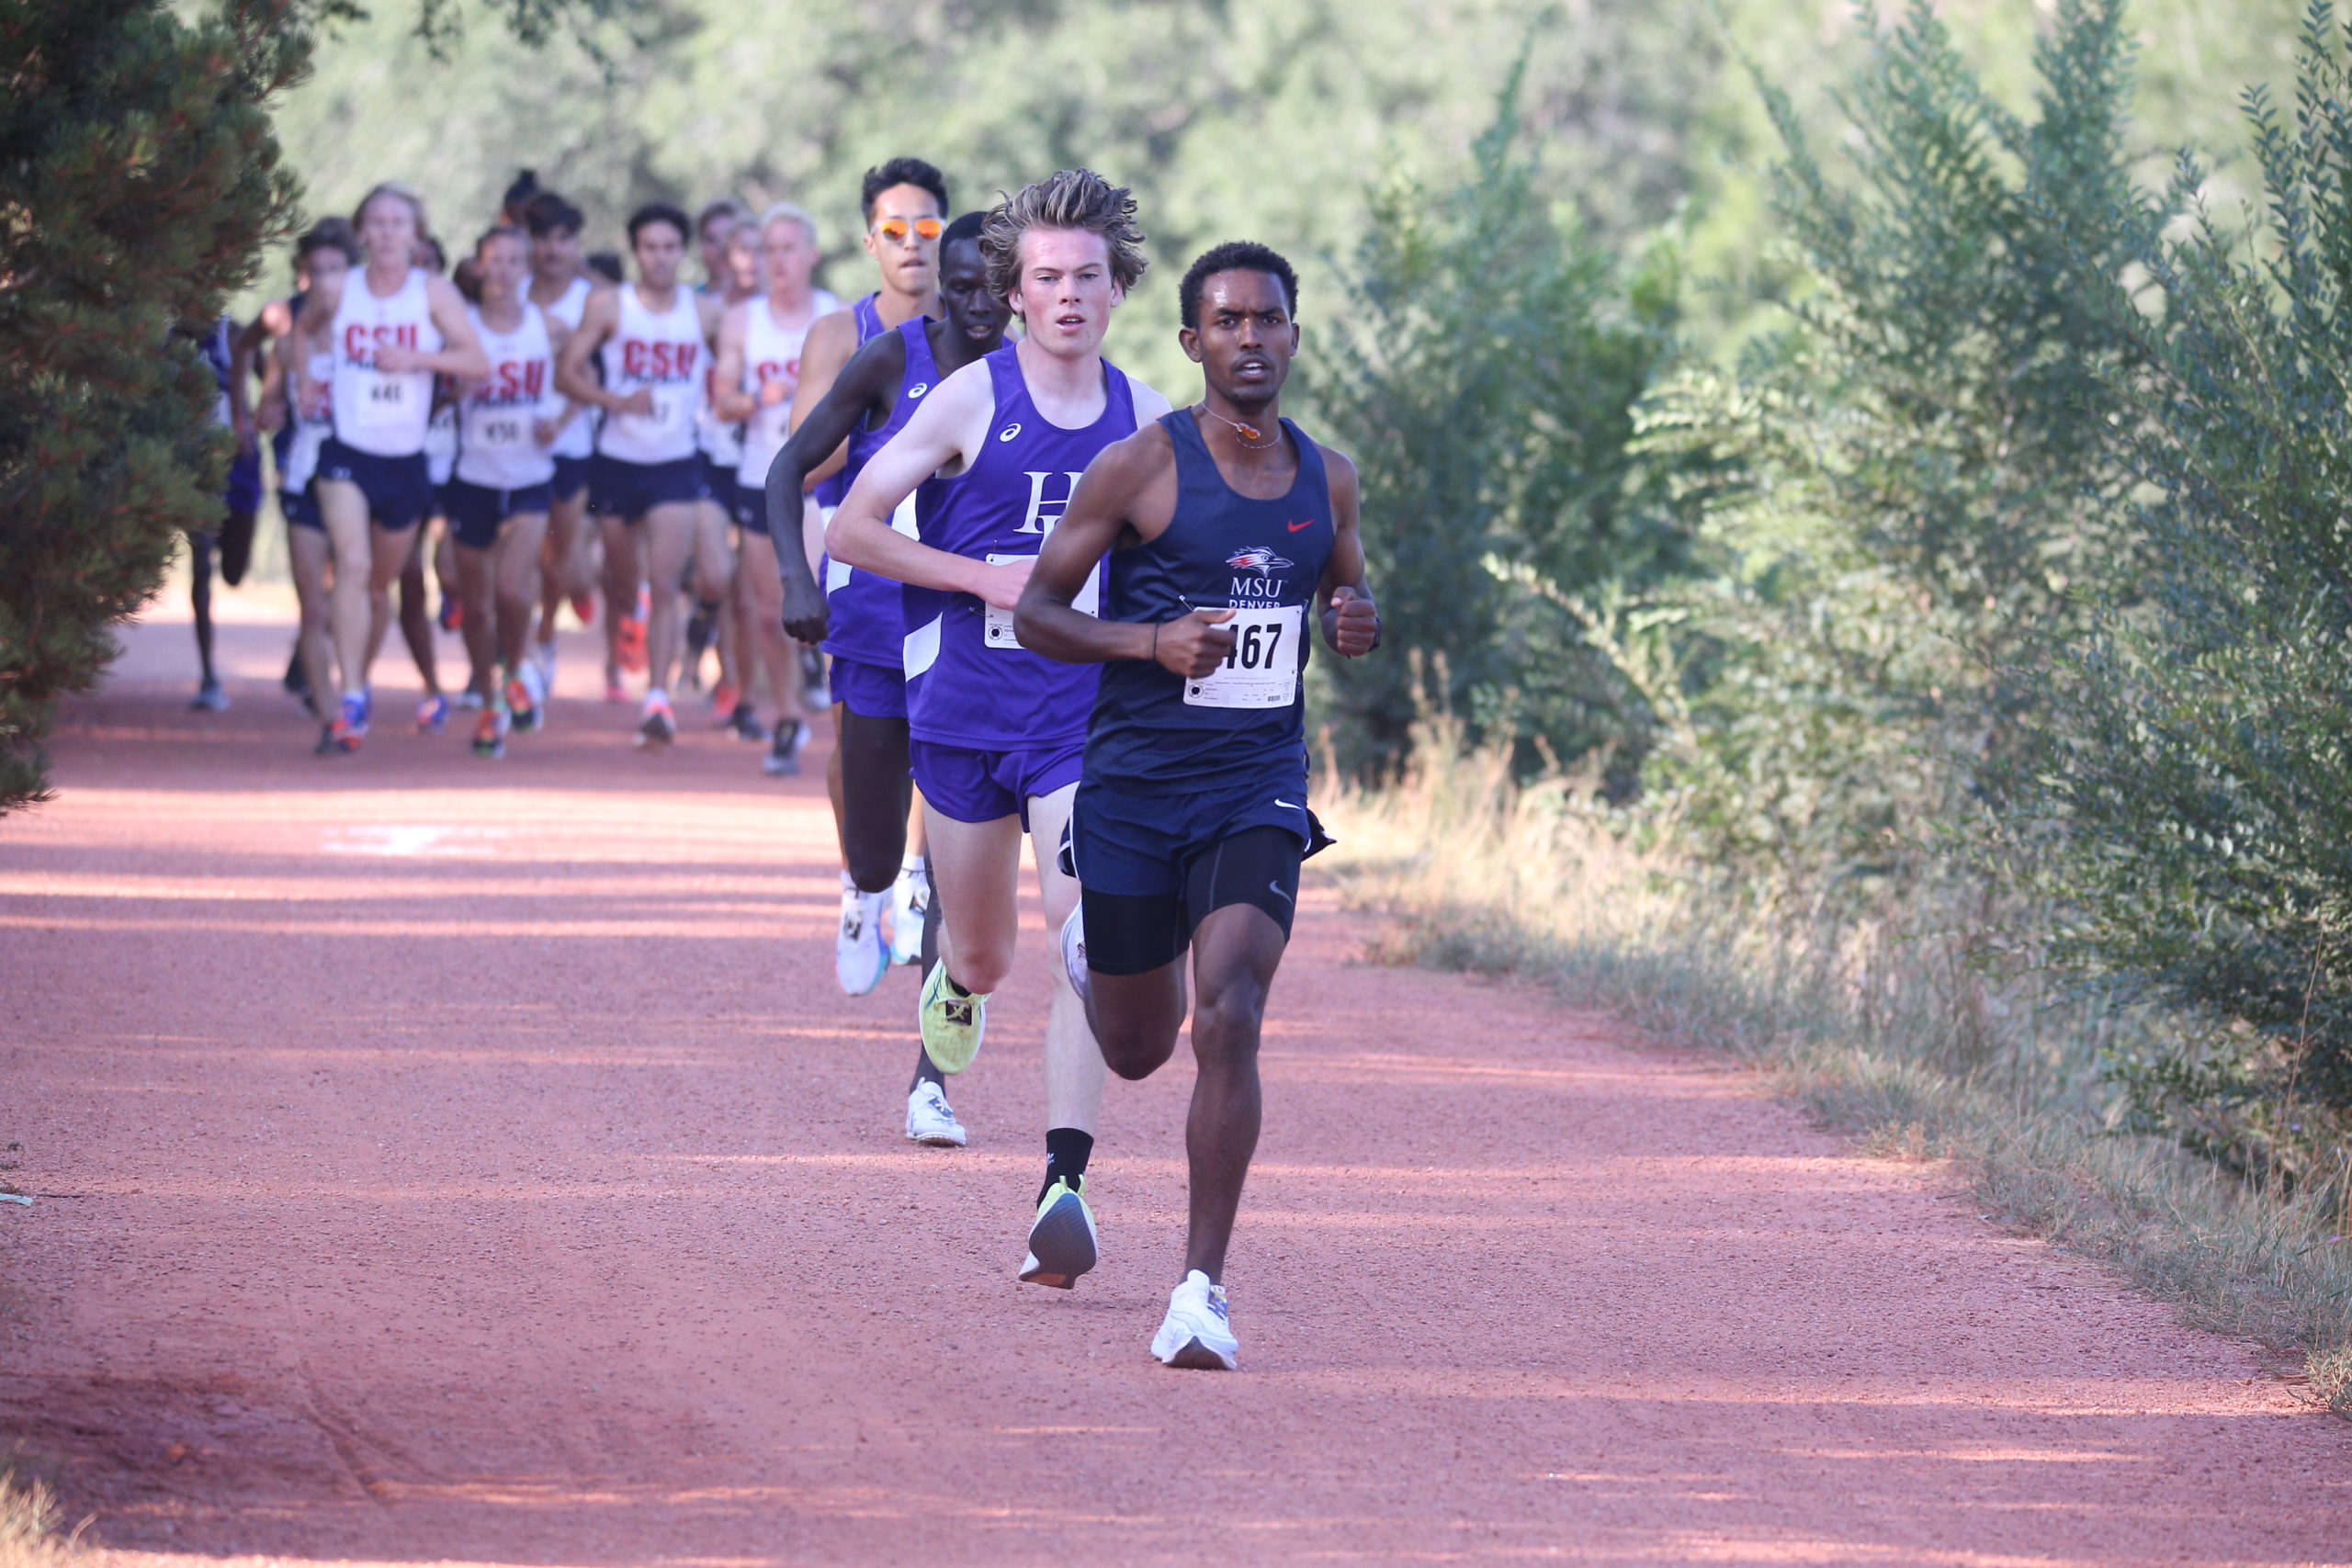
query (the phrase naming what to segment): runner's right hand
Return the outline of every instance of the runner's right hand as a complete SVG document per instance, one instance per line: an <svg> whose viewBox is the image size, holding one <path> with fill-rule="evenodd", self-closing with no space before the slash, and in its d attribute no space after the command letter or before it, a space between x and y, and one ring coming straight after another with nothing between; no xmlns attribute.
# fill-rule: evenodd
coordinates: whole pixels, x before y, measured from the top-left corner
<svg viewBox="0 0 2352 1568"><path fill-rule="evenodd" d="M1182 679L1196 680L1206 677L1224 661L1235 643L1236 631L1221 624L1232 619L1234 612L1229 609L1196 609L1185 615L1159 625L1154 644L1156 661Z"/></svg>
<svg viewBox="0 0 2352 1568"><path fill-rule="evenodd" d="M827 603L822 594L796 583L786 586L782 612L782 624L786 634L797 640L812 646L823 642L829 632L829 614Z"/></svg>
<svg viewBox="0 0 2352 1568"><path fill-rule="evenodd" d="M982 567L976 594L991 606L1008 612L1015 609L1036 562L1035 557L1024 557L1015 560Z"/></svg>
<svg viewBox="0 0 2352 1568"><path fill-rule="evenodd" d="M657 411L655 398L649 387L639 387L625 397L614 412L623 414L643 417L652 416Z"/></svg>

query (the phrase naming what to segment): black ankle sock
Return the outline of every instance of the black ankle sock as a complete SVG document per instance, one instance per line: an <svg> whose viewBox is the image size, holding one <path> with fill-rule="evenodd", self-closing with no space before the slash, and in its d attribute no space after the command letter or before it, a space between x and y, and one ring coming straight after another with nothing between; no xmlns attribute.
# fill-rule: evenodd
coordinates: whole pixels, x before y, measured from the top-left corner
<svg viewBox="0 0 2352 1568"><path fill-rule="evenodd" d="M926 1081L939 1084L944 1088L945 1077L931 1059L927 1052L919 1045L915 1071L908 1091L911 1095L920 1085Z"/></svg>
<svg viewBox="0 0 2352 1568"><path fill-rule="evenodd" d="M1052 1128L1046 1134L1047 1156L1046 1178L1039 1193L1040 1201L1057 1179L1065 1180L1074 1190L1084 1173L1094 1142L1093 1134L1075 1128Z"/></svg>

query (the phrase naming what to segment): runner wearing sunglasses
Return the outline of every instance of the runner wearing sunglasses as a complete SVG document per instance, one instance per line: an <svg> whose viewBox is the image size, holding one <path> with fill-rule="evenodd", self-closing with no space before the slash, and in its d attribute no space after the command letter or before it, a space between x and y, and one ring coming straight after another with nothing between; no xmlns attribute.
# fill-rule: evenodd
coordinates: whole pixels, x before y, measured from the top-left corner
<svg viewBox="0 0 2352 1568"><path fill-rule="evenodd" d="M766 470L765 501L774 516L799 525L806 477L846 440L848 479L907 423L926 396L957 370L1000 348L1010 310L990 289L979 242L983 216L970 212L946 227L939 248L944 321L918 317L868 343L845 367L822 402L812 406ZM873 926L904 857L911 788L903 698L897 716L877 716L873 695L900 696L899 670L868 671L837 660L836 716L842 782L841 846L859 903L845 912L843 932L855 938L836 950L842 985L854 991L877 984L888 963ZM942 1146L963 1146L967 1136L948 1102L943 1073L920 1046L907 1102L904 1134L910 1140ZM828 637L828 607L802 549L788 548L779 556L782 625L795 636L819 641ZM901 507L894 525L915 529L922 500L938 488L927 485L923 495Z"/></svg>
<svg viewBox="0 0 2352 1568"><path fill-rule="evenodd" d="M843 847L842 921L837 931L837 978L846 993L861 996L876 987L892 962L909 963L920 954L922 925L929 899L918 798L893 878L876 887L860 857L851 855L852 830L844 807L843 715L903 722L902 631L898 584L833 562L823 570L829 625L822 648L831 657L836 745L828 773L838 833ZM802 350L791 428L797 431L863 344L920 317L939 317L939 246L948 204L947 187L941 173L927 162L899 157L868 170L861 199L866 224L864 244L880 268L880 288L810 327ZM777 536L779 553L797 544L813 561L813 542L847 490L846 443L812 472L811 508L805 509L799 541ZM881 918L887 898L893 920L890 940L885 941ZM806 510L817 510L820 519L814 529L807 527Z"/></svg>

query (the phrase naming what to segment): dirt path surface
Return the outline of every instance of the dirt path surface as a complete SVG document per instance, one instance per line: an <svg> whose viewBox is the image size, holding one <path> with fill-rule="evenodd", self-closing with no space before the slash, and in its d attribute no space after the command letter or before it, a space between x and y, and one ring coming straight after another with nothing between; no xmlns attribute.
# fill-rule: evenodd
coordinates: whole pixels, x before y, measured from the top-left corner
<svg viewBox="0 0 2352 1568"><path fill-rule="evenodd" d="M232 712L188 715L185 625L144 626L107 694L72 708L55 743L60 801L0 829L0 1140L20 1140L30 1210L0 1205L0 1429L44 1453L122 1558L623 1564L1431 1562L1956 1563L2289 1563L2352 1562L2352 1430L2308 1410L2241 1345L2191 1332L2083 1264L1996 1233L1921 1171L1854 1157L1714 1064L1626 1050L1614 1025L1508 987L1353 964L1364 931L1317 897L1278 987L1266 1047L1267 1126L1229 1276L1246 1371L1231 1376L1167 1371L1145 1351L1181 1255L1187 1067L1112 1091L1095 1169L1106 1262L1069 1296L1013 1282L1039 1158L1040 942L993 1012L988 1050L956 1095L975 1146L922 1152L899 1138L915 980L844 999L830 977L836 880L820 780L765 781L755 751L701 728L665 758L632 754L626 714L586 700L593 655L573 645L553 729L481 764L456 739L385 733L358 759L322 761L271 685L286 645L274 625L227 627Z"/></svg>

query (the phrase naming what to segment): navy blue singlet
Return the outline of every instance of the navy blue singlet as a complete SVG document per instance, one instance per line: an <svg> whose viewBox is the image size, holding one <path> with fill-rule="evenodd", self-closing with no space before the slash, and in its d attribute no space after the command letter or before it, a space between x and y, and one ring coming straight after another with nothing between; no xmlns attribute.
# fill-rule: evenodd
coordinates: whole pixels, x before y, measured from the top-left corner
<svg viewBox="0 0 2352 1568"><path fill-rule="evenodd" d="M1120 660L1103 664L1084 759L1084 779L1131 792L1193 792L1257 781L1304 780L1306 762L1302 682L1315 626L1314 596L1334 546L1334 521L1325 465L1319 448L1286 419L1282 422L1299 457L1298 473L1287 496L1258 501L1237 493L1222 477L1189 409L1179 409L1160 418L1174 447L1179 491L1171 522L1157 538L1112 552L1101 612L1107 620L1161 623L1194 608L1235 608L1236 644L1222 667L1202 681L1185 681L1153 660Z"/></svg>

